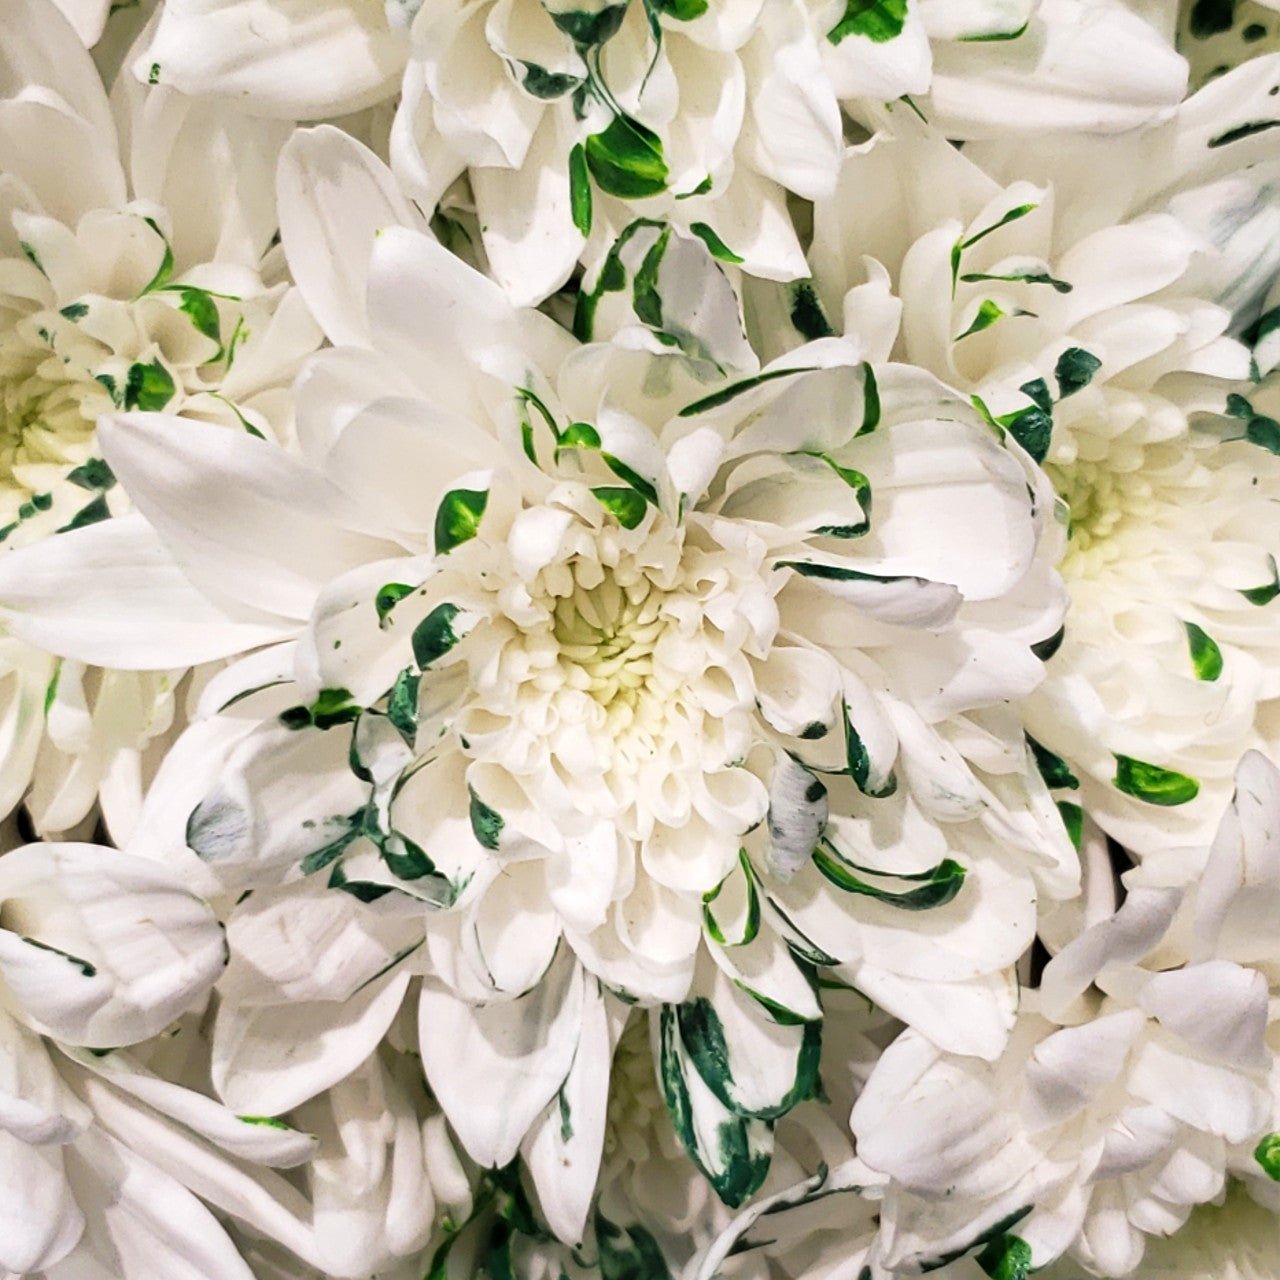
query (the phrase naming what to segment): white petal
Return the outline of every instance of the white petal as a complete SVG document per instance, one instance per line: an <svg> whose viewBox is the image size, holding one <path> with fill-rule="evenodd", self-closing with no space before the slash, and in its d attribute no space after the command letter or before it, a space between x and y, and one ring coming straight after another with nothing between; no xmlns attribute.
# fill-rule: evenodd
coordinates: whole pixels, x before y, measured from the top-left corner
<svg viewBox="0 0 1280 1280"><path fill-rule="evenodd" d="M244 605L285 617L306 618L321 586L350 567L391 554L396 548L353 530L366 523L333 483L304 467L278 446L225 428L157 414L121 416L101 423L100 440L111 468L194 581L215 599L229 597Z"/></svg>
<svg viewBox="0 0 1280 1280"><path fill-rule="evenodd" d="M605 997L596 981L588 980L584 985L581 1031L573 1061L563 1086L525 1138L521 1150L538 1192L540 1205L554 1233L568 1244L581 1242L597 1181L604 1137L613 1046Z"/></svg>
<svg viewBox="0 0 1280 1280"><path fill-rule="evenodd" d="M530 993L518 999L471 1007L452 995L424 987L419 1008L420 1046L427 1080L471 1158L485 1168L503 1167L514 1157L528 1130L567 1079L580 1034L584 999L582 970L570 954L563 954L541 983Z"/></svg>
<svg viewBox="0 0 1280 1280"><path fill-rule="evenodd" d="M11 633L47 651L92 664L125 669L151 669L186 666L238 653L290 634L294 626L277 616L227 601L225 609L217 606L191 582L142 515L132 514L46 539L0 559L0 615Z"/></svg>
<svg viewBox="0 0 1280 1280"><path fill-rule="evenodd" d="M278 187L281 234L291 270L311 310L334 345L370 345L365 310L369 260L375 235L385 227L398 225L425 230L423 218L399 190L386 166L367 148L347 134L328 125L295 133L281 154Z"/></svg>
<svg viewBox="0 0 1280 1280"><path fill-rule="evenodd" d="M301 8L279 6L267 0L233 0L212 4L196 0L181 0L166 7L148 50L137 61L140 78L171 84L190 95L211 95L251 101L258 113L291 120L337 116L357 111L390 96L403 66L407 42L402 32L390 29L381 5L357 5L344 0L318 0Z"/></svg>
<svg viewBox="0 0 1280 1280"><path fill-rule="evenodd" d="M0 901L4 902L6 927L0 933L0 968L15 1000L38 1027L72 1044L111 1048L153 1036L206 994L224 967L226 956L223 933L208 905L180 885L170 870L116 850L80 844L41 844L13 851L0 864Z"/></svg>
<svg viewBox="0 0 1280 1280"><path fill-rule="evenodd" d="M343 1079L372 1053L401 1006L411 976L395 971L382 980L370 983L347 1001L315 1001L244 1009L222 1004L215 1026L212 1068L213 1084L222 1100L237 1113L272 1116L288 1110Z"/></svg>

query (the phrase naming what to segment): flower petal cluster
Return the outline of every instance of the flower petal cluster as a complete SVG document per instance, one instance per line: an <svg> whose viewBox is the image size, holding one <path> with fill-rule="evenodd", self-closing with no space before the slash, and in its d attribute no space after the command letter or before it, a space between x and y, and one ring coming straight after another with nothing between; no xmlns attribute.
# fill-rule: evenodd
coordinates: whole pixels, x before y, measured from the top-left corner
<svg viewBox="0 0 1280 1280"><path fill-rule="evenodd" d="M153 620L122 649L65 614L61 646L123 664L236 651L272 627L280 641L216 676L203 695L212 716L173 747L141 825L194 851L220 895L251 892L227 916L233 958L214 1034L213 1082L227 1101L275 1114L334 1084L377 1046L418 973L422 1068L470 1157L499 1168L523 1151L555 1232L579 1240L600 1156L612 1026L627 1003L657 1008L657 1069L683 1143L726 1202L741 1203L768 1170L772 1120L814 1092L822 1010L811 967L824 966L958 1051L998 1056L1016 1014L1014 963L1033 937L1037 892L1066 897L1076 878L1066 832L1005 703L1040 679L1033 647L1061 625L1049 487L1014 440L994 438L970 404L924 373L866 359L857 343L828 338L740 379L653 340L579 345L542 315L521 309L419 231L391 226L375 236L368 271L367 343L316 356L298 385L298 458L265 441L171 418L131 414L102 425L106 454L150 526L133 525L132 606ZM95 612L91 569L126 521L34 549L47 590ZM209 585L226 625L201 628L190 656L177 641L191 586ZM332 132L294 153L300 166L343 153L353 175L366 158ZM319 275L304 283L320 316L335 308ZM318 1054L297 1060L292 1041L324 1026ZM326 210L290 210L284 225L315 230ZM501 1111L475 1105L477 1087L507 1099ZM367 168L359 200L378 200ZM708 1035L729 1058L705 1057ZM180 572L188 593L162 591Z"/></svg>
<svg viewBox="0 0 1280 1280"><path fill-rule="evenodd" d="M13 51L0 82L0 146L3 156L3 224L0 228L0 554L118 515L130 504L97 445L96 420L113 408L162 409L236 431L283 436L292 414L283 394L300 361L320 340L314 324L267 254L275 230L271 164L285 136L280 127L238 117L233 111L123 82L114 113L91 62L71 27L43 4L14 0L4 10L6 48ZM65 831L83 819L101 793L122 833L140 801L141 751L173 721L178 670L127 674L56 661L35 638L27 644L2 639L4 737L0 812L8 813L31 787L30 806L40 830Z"/></svg>
<svg viewBox="0 0 1280 1280"><path fill-rule="evenodd" d="M0 0L0 1274L64 1280L941 1280L1272 1276L1280 1208L1280 570L1280 0Z"/></svg>
<svg viewBox="0 0 1280 1280"><path fill-rule="evenodd" d="M1260 936L1260 921L1273 909L1280 877L1280 772L1254 752L1242 761L1234 800L1186 909L1186 889L1160 884L1161 875L1142 867L1120 909L1082 932L1048 964L1036 1000L1023 1010L1005 1058L989 1066L940 1053L908 1030L882 1056L852 1113L860 1158L892 1179L882 1206L884 1259L890 1266L948 1251L974 1227L1015 1229L1037 1267L1070 1250L1093 1273L1118 1276L1132 1273L1142 1260L1146 1237L1173 1235L1195 1207L1220 1197L1228 1172L1243 1178L1274 1208L1273 1136L1277 1115L1274 939ZM962 1217L947 1207L952 1196L966 1207Z"/></svg>
<svg viewBox="0 0 1280 1280"><path fill-rule="evenodd" d="M866 253L888 269L904 305L894 353L967 390L994 424L1013 433L1042 461L1058 495L1069 538L1060 565L1073 605L1047 681L1025 704L1029 733L1070 766L1058 776L1106 831L1139 855L1166 841L1208 844L1244 749L1276 743L1263 708L1274 698L1273 552L1280 538L1280 473L1266 381L1274 356L1250 348L1278 266L1274 247L1276 162L1264 131L1275 118L1280 63L1274 55L1250 63L1192 96L1168 123L1083 145L1066 138L1050 165L1017 142L992 142L958 153L896 110L890 128L847 156L838 195L818 208L812 260L830 311L865 274ZM1099 170L1110 175L1105 214L1092 195ZM853 190L879 190L878 206L850 199Z"/></svg>
<svg viewBox="0 0 1280 1280"><path fill-rule="evenodd" d="M265 115L310 119L339 116L389 99L400 90L390 148L405 191L431 210L457 178L466 174L493 275L516 303L536 303L565 283L584 250L596 257L635 216L662 217L703 237L718 253L754 275L783 280L805 276L803 249L786 207L787 192L812 200L831 193L842 147L842 108L916 95L959 137L982 137L1018 118L1030 133L1067 126L1106 131L1128 128L1169 111L1185 90L1186 66L1152 25L1115 0L972 0L959 8L934 0L732 0L492 0L462 7L447 1L333 0L303 9L279 0L171 0L134 71L148 81L251 104Z"/></svg>

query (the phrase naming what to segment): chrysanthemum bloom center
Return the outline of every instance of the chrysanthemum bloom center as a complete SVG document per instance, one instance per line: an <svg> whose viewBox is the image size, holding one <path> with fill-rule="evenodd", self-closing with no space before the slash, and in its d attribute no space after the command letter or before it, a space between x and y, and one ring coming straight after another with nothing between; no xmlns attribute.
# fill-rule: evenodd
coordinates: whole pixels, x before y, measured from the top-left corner
<svg viewBox="0 0 1280 1280"><path fill-rule="evenodd" d="M532 508L516 519L504 546L477 547L476 578L486 584L485 621L473 629L466 644L469 693L455 727L464 752L474 760L496 766L545 804L568 814L607 820L623 838L647 839L655 825L683 826L699 807L711 811L707 780L746 758L753 739L754 686L748 653L763 656L777 626L772 587L759 554L722 547L695 525L678 526L655 513L630 531L606 515L594 498L571 487L550 507ZM545 557L530 563L526 549L552 527L559 542Z"/></svg>
<svg viewBox="0 0 1280 1280"><path fill-rule="evenodd" d="M665 627L659 595L644 578L625 591L611 575L591 590L577 584L572 595L556 602L553 633L559 645L562 669L568 686L586 690L603 708L610 709L618 700L634 712L654 671L654 650Z"/></svg>
<svg viewBox="0 0 1280 1280"><path fill-rule="evenodd" d="M45 337L30 331L36 325L47 336L39 315L18 324L0 337L0 482L7 492L3 511L10 520L9 506L23 502L42 487L43 468L61 468L80 459L93 432L95 414L110 407L110 401L102 387L90 381L88 385L68 374L68 368L54 356Z"/></svg>
<svg viewBox="0 0 1280 1280"><path fill-rule="evenodd" d="M1123 405L1106 418L1075 424L1062 449L1051 454L1046 469L1069 510L1069 545L1060 569L1068 581L1092 580L1127 561L1150 554L1153 543L1187 505L1199 501L1207 480L1196 441L1188 439L1183 415L1153 409L1149 415L1135 416L1135 406Z"/></svg>

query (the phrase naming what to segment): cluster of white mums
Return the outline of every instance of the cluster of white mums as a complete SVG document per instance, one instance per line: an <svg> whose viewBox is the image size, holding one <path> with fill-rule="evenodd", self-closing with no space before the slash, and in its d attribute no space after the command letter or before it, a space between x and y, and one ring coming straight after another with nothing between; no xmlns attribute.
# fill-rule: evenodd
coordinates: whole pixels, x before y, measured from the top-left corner
<svg viewBox="0 0 1280 1280"><path fill-rule="evenodd" d="M1280 771L1280 454L1280 51L1274 0L1241 5L1240 66L1204 68L1196 41L1227 49L1235 5L1149 0L0 0L0 1274L68 1280L889 1280L903 1276L1273 1280L1280 1267Z"/></svg>

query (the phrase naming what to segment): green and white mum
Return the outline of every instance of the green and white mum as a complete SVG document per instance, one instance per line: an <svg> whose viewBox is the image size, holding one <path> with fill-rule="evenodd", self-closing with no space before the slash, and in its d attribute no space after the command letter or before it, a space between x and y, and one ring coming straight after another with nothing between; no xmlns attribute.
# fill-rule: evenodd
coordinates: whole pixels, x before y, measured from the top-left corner
<svg viewBox="0 0 1280 1280"><path fill-rule="evenodd" d="M425 1100L419 1072L389 1048L285 1120L227 1106L208 1095L209 1048L200 1028L212 987L228 963L227 940L210 906L156 860L88 844L45 843L26 846L0 855L0 1000L0 1263L9 1273L65 1280L88 1273L140 1280L161 1272L185 1280L252 1280L245 1240L271 1239L302 1263L335 1278L368 1276L440 1244L439 1210L467 1211L471 1192L439 1114Z"/></svg>
<svg viewBox="0 0 1280 1280"><path fill-rule="evenodd" d="M225 938L211 910L168 869L112 849L80 844L37 844L6 852L0 859L0 1076L0 1263L7 1272L61 1277L112 1266L114 1237L131 1273L142 1249L170 1264L173 1274L193 1275L201 1265L216 1277L240 1277L238 1259L223 1230L193 1196L120 1140L82 1085L95 1071L81 1067L154 1035L205 997L226 962ZM278 1135L244 1133L244 1154L289 1161ZM129 1104L107 1090L103 1102L129 1113ZM223 1109L202 1098L206 1126ZM243 1127L230 1113L223 1113L224 1132ZM184 1239L173 1241L171 1222L184 1222Z"/></svg>
<svg viewBox="0 0 1280 1280"><path fill-rule="evenodd" d="M889 1267L946 1252L978 1227L1015 1236L1025 1265L1036 1270L1067 1253L1096 1275L1125 1276L1142 1264L1147 1238L1174 1235L1198 1206L1218 1201L1234 1178L1272 1215L1278 1205L1280 1092L1277 947L1270 924L1280 898L1280 773L1258 753L1248 753L1239 766L1236 795L1210 850L1178 851L1126 875L1128 897L1117 913L1095 921L1048 964L1039 990L1027 999L1005 1057L991 1065L938 1053L909 1030L884 1053L854 1108L852 1122L861 1159L891 1179L882 1204L881 1258ZM1205 869L1194 887L1187 888L1187 864Z"/></svg>
<svg viewBox="0 0 1280 1280"><path fill-rule="evenodd" d="M283 389L320 338L298 295L284 283L280 253L266 254L275 229L272 165L285 131L124 80L113 109L88 55L54 6L35 0L4 0L7 59L0 88L0 451L0 556L9 557L51 535L106 519L128 509L128 499L97 447L97 416L117 409L159 409L238 431L287 438L290 411ZM122 673L63 662L6 634L0 637L0 812L8 813L26 795L40 830L63 831L82 819L100 792L122 831L140 799L141 748L168 727L174 713L173 684L181 672Z"/></svg>
<svg viewBox="0 0 1280 1280"><path fill-rule="evenodd" d="M1053 772L1068 804L1078 801L1109 833L1140 855L1169 841L1207 845L1243 750L1274 742L1276 549L1280 548L1280 436L1264 377L1274 362L1280 174L1273 146L1280 58L1251 62L1188 100L1169 123L1115 138L1059 137L1043 156L1020 142L974 144L961 154L897 109L885 134L849 152L838 196L818 209L813 260L817 290L835 316L850 285L865 285L864 254L883 264L903 306L893 352L967 391L997 429L1010 431L1041 460L1057 491L1069 536L1061 568L1073 598L1061 646L1025 710L1031 735L1070 764Z"/></svg>
<svg viewBox="0 0 1280 1280"><path fill-rule="evenodd" d="M407 191L430 213L459 176L466 174L493 275L519 305L539 302L566 282L585 249L592 260L637 216L665 218L702 236L723 258L767 279L803 277L803 253L786 206L787 192L809 199L829 194L839 169L844 104L856 117L865 105L926 93L924 108L956 137L980 137L1012 128L1114 130L1138 125L1173 108L1185 89L1186 69L1168 36L1114 0L709 0L486 0L461 6L451 0L328 0L300 7L282 0L171 0L133 70L140 79L246 104L258 114L320 120L400 98L390 148Z"/></svg>
<svg viewBox="0 0 1280 1280"><path fill-rule="evenodd" d="M805 275L803 252L786 205L787 193L814 200L830 195L838 172L845 123L841 112L933 90L925 107L958 136L982 136L996 127L1116 129L1142 123L1176 104L1185 86L1185 65L1162 36L1119 4L1053 0L976 0L959 6L934 0L728 0L490 0L461 8L447 0L426 0L411 27L411 53L392 141L393 163L407 190L430 210L457 176L467 174L492 274L518 304L536 303L566 282L583 251L591 262L638 216L661 218L701 236L720 258L764 279L789 280Z"/></svg>
<svg viewBox="0 0 1280 1280"><path fill-rule="evenodd" d="M219 1009L213 1072L220 1093L270 1115L326 1088L372 1052L418 978L420 1043L427 1081L475 1162L501 1168L522 1150L558 1235L581 1234L601 1152L612 1023L627 1003L651 1008L662 1091L684 1145L725 1201L741 1203L766 1175L773 1122L816 1088L822 1016L817 969L858 988L953 1051L997 1056L1016 1015L1015 963L1033 939L1037 894L1071 895L1076 857L1008 706L1042 678L1034 646L1062 624L1051 493L1016 441L995 438L968 402L925 373L865 359L859 342L828 338L736 381L651 335L584 347L540 313L513 309L500 290L420 233L400 227L373 158L336 131L318 131L290 149L285 244L316 315L342 315L360 273L367 274L367 315L346 315L346 331L367 339L316 357L297 384L299 457L263 440L161 415L125 414L102 429L109 460L140 512L38 547L41 602L23 613L78 654L141 666L193 644L233 654L275 637L205 688L208 713L171 750L141 824L145 840L231 904L228 930L248 985ZM353 254L300 267L304 231ZM379 236L337 235L384 201ZM222 626L188 626L190 600L225 610ZM106 600L135 619L127 637L111 625ZM270 941L288 921L290 954Z"/></svg>

